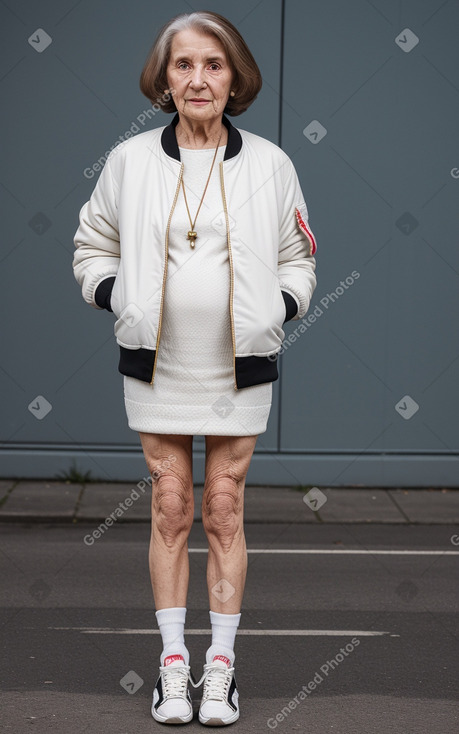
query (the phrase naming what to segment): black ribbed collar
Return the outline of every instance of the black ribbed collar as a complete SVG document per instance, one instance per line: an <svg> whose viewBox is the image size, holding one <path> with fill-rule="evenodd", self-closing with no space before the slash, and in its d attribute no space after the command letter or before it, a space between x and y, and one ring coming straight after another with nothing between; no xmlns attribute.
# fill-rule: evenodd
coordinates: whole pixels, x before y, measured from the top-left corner
<svg viewBox="0 0 459 734"><path fill-rule="evenodd" d="M180 162L180 153L176 137L175 129L179 121L179 114L177 112L169 125L165 127L161 136L161 144L166 154ZM222 120L228 131L228 139L223 161L234 157L240 152L242 145L242 138L238 129L234 126L224 114Z"/></svg>

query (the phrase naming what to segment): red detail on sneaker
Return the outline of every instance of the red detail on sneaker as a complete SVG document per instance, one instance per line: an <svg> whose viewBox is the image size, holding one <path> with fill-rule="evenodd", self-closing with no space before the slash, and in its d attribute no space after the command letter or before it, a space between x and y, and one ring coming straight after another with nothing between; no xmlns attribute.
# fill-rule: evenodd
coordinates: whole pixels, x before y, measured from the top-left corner
<svg viewBox="0 0 459 734"><path fill-rule="evenodd" d="M213 659L213 661L218 660L222 661L228 666L226 667L231 667L231 662L226 656L220 655L215 655Z"/></svg>
<svg viewBox="0 0 459 734"><path fill-rule="evenodd" d="M167 666L171 664L176 661L180 661L185 662L183 656L179 654L173 654L175 655L170 655L164 658L164 666Z"/></svg>

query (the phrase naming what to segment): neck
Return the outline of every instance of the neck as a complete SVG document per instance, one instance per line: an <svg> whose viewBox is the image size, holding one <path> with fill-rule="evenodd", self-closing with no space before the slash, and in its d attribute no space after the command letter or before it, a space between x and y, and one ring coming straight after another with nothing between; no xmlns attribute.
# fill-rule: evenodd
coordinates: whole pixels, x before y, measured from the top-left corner
<svg viewBox="0 0 459 734"><path fill-rule="evenodd" d="M206 148L215 148L220 140L220 145L226 144L227 140L227 131L226 127L222 122L222 117L207 121L195 121L180 114L180 118L176 128L176 136L178 145L182 147L195 149Z"/></svg>

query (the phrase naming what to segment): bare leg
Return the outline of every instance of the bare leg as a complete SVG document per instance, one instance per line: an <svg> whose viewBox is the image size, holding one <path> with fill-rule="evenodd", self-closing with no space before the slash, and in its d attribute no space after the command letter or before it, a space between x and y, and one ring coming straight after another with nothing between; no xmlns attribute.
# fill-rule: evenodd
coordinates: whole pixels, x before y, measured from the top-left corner
<svg viewBox="0 0 459 734"><path fill-rule="evenodd" d="M227 614L236 614L240 612L247 573L247 553L243 522L244 495L245 481L251 458L256 444L257 436L206 436L206 472L202 507L203 523L209 545L207 576L210 609L215 612Z"/></svg>
<svg viewBox="0 0 459 734"><path fill-rule="evenodd" d="M193 521L194 507L192 469L192 436L161 434L139 433L146 462L152 478L152 518L149 562L151 581L156 610L174 607L186 607L186 603L189 579L188 538Z"/></svg>

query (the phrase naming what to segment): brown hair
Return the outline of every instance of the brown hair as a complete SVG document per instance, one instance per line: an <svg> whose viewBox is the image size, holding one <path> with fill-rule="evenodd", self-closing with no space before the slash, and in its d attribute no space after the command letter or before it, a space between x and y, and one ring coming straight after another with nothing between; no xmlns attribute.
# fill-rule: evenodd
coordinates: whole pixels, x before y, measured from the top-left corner
<svg viewBox="0 0 459 734"><path fill-rule="evenodd" d="M177 112L173 97L164 93L168 86L167 77L167 69L173 37L182 30L193 29L204 34L213 35L221 42L233 71L232 90L236 93L229 97L224 112L234 117L245 111L257 97L262 85L262 77L254 58L238 30L225 17L210 11L200 11L187 14L180 14L165 24L159 32L144 65L140 78L140 90L154 104L160 103L164 112Z"/></svg>

